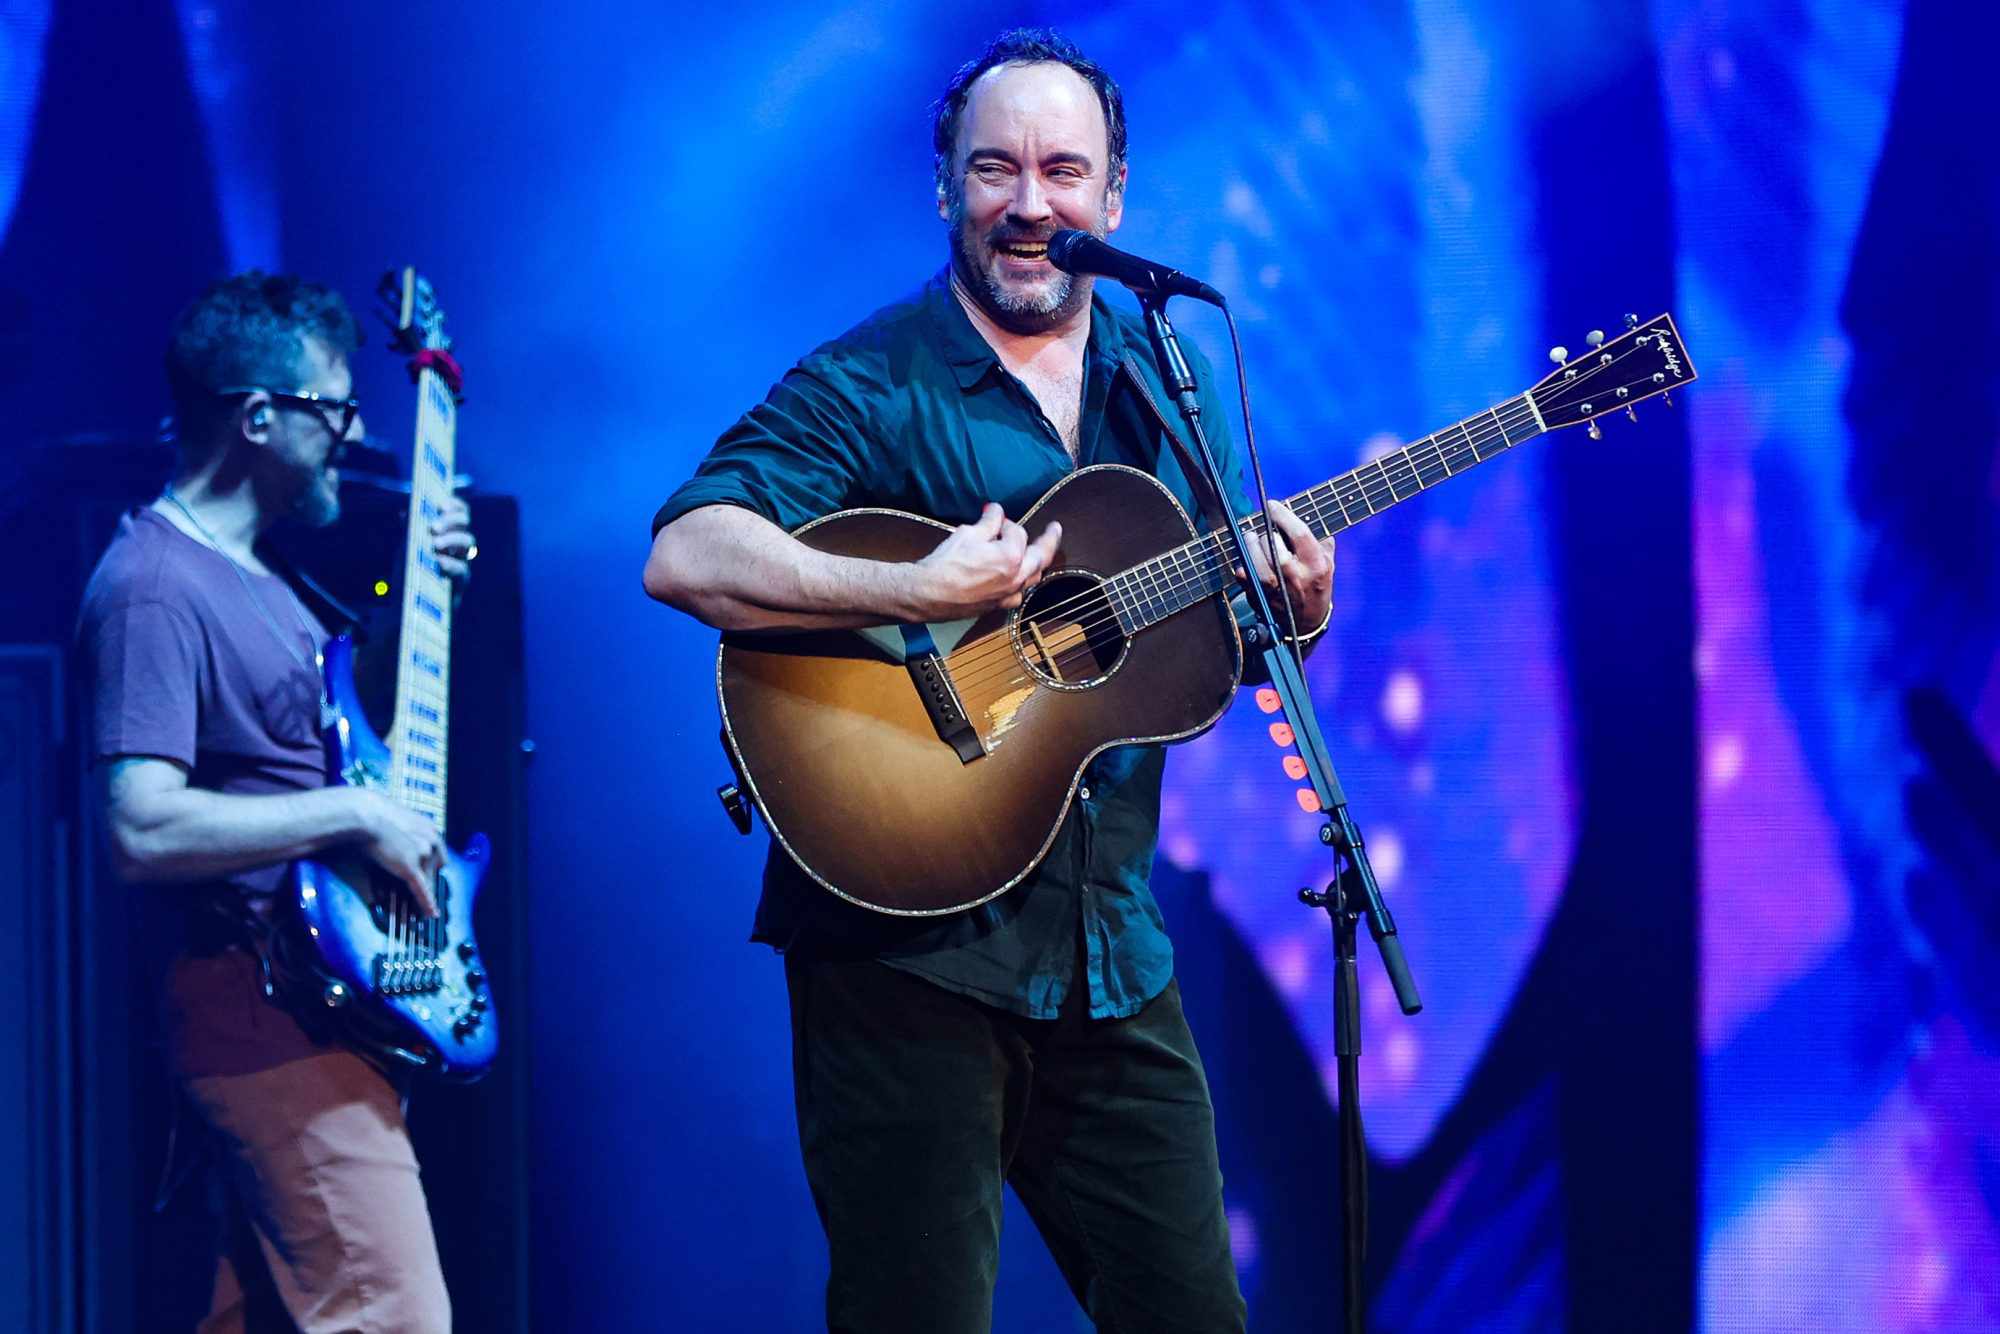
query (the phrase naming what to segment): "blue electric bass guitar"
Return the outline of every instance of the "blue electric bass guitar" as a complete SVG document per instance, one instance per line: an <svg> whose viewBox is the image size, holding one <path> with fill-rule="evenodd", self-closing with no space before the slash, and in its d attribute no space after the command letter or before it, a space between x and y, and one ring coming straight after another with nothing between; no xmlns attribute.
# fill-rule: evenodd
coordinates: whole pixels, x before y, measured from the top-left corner
<svg viewBox="0 0 2000 1334"><path fill-rule="evenodd" d="M475 834L462 852L449 851L434 888L440 916L418 916L406 889L359 854L294 863L291 884L297 926L307 945L287 952L302 956L307 985L332 1010L343 1035L386 1056L456 1080L477 1078L489 1068L498 1050L498 1029L484 967L472 930L474 904L491 856L488 839ZM453 593L434 556L429 526L451 495L455 468L455 427L459 373L430 284L410 268L386 277L383 286L398 347L409 354L418 397L393 718L386 739L372 731L354 684L354 643L344 634L327 645L324 668L331 710L326 739L330 783L373 787L444 827L446 807Z"/></svg>

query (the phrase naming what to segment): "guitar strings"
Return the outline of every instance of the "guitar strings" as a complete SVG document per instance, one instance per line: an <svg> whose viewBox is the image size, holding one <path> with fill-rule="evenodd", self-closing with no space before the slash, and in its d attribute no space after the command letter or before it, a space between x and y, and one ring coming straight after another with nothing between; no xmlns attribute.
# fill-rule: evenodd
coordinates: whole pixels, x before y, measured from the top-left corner
<svg viewBox="0 0 2000 1334"><path fill-rule="evenodd" d="M1513 444L1510 431L1533 428L1534 416L1523 402L1507 403L1508 420L1491 411L1494 427L1481 423L1477 438L1461 424L1438 435L1458 430L1462 441L1442 445L1434 435L1295 496L1288 502L1307 524L1324 523L1330 507L1339 509L1346 527L1357 522L1341 492L1345 482L1348 495L1368 507L1364 518L1404 498L1395 492L1396 471L1387 464L1402 463L1401 473L1422 489L1455 472L1453 461L1471 454L1471 464L1483 461L1477 450L1502 438ZM1137 581L1146 600L1174 599L1191 587L1202 584L1202 596L1212 595L1224 585L1210 582L1229 556L1223 549L1227 534L1212 529L1205 537L1142 563L1085 593L1037 613L1035 625L1058 621L1095 601L1112 603L1114 620L1118 615L1114 595L1107 592L1114 584ZM999 657L1008 669L1022 661L1010 642L990 642L1000 637L991 634L963 655L968 670L958 677L961 690L992 683L990 658ZM1105 629L1111 621L1101 615L1093 621L1077 620L1076 625L1088 637ZM1244 527L1261 535L1263 516L1250 516ZM1001 685L1009 686L1027 679L1017 673ZM1372 480L1359 475L1371 467L1376 471ZM955 670L961 659L951 658Z"/></svg>
<svg viewBox="0 0 2000 1334"><path fill-rule="evenodd" d="M1543 385L1481 415L1493 421L1491 429L1475 416L1314 487L1286 502L1311 525L1326 518L1329 503L1340 511L1343 528L1359 522L1348 509L1350 499L1360 501L1370 516L1407 497L1397 495L1394 464L1422 491L1443 478L1426 476L1426 468L1455 476L1453 461L1471 453L1473 465L1486 460L1478 451L1498 438L1513 446L1510 429L1536 428L1531 434L1540 435L1544 426L1533 396ZM1085 593L1040 611L1029 623L1040 626L1074 614L1085 645L1114 623L1124 632L1115 589L1136 579L1149 600L1177 601L1189 588L1200 586L1200 595L1169 610L1169 615L1220 591L1227 583L1212 582L1221 562L1229 558L1220 550L1225 534L1212 530L1201 538L1124 571ZM947 658L960 691L1010 689L1034 680L1011 637L995 632ZM1634 343L1582 369L1576 377L1546 387L1572 393L1638 351ZM1110 614L1086 621L1080 615L1094 601L1110 606ZM1252 516L1244 522L1245 529L1262 535L1264 516ZM1442 442L1456 430L1460 442ZM1478 422L1477 435L1466 423ZM1158 620L1134 628L1135 634ZM1664 332L1655 330L1654 336L1664 341ZM1362 475L1372 466L1374 478Z"/></svg>
<svg viewBox="0 0 2000 1334"><path fill-rule="evenodd" d="M1447 475L1455 474L1450 459L1471 450L1475 463L1485 461L1477 451L1495 438L1481 418L1492 417L1499 435L1507 439L1510 448L1515 442L1500 414L1504 409L1516 430L1535 424L1534 434L1540 434L1544 426L1532 397L1545 388L1540 385L1515 399L1366 464L1310 489L1292 500L1306 500L1323 513L1325 502L1315 498L1321 491L1341 509L1345 527L1359 522L1348 509L1341 487L1348 484L1346 495L1359 499L1368 508L1364 518L1380 511L1375 501L1386 490L1391 505L1404 498L1395 494L1394 480L1386 463L1400 463L1421 491L1436 481L1425 481L1421 453L1426 447L1434 457L1431 466L1443 466ZM1631 337L1635 345L1624 347L1607 360L1601 358L1575 378L1559 386L1571 391L1636 352L1636 331L1607 346L1617 347ZM1113 577L1118 580L1138 574L1148 565L1158 565L1178 557L1197 544L1192 543ZM1440 439L1457 430L1463 443L1440 445ZM1365 479L1360 475L1371 466L1377 471L1374 480ZM1478 423L1479 438L1467 430L1467 422ZM1247 521L1254 526L1262 524L1261 515ZM1048 611L1067 610L1061 605ZM1665 334L1654 330L1655 335L1663 339Z"/></svg>
<svg viewBox="0 0 2000 1334"><path fill-rule="evenodd" d="M1458 471L1453 462L1471 456L1468 466L1484 461L1478 450L1501 439L1513 446L1512 432L1534 428L1536 418L1523 397L1488 411L1492 427L1477 419L1476 434L1463 422L1307 490L1287 502L1309 526L1324 525L1330 510L1338 509L1345 527L1360 521L1347 508L1352 501L1366 506L1365 518L1405 498L1395 491L1399 474L1421 490ZM1213 578L1229 561L1225 533L1213 529L1202 537L1123 572L1088 592L1039 611L1031 623L1042 625L1076 614L1075 628L1082 631L1086 642L1120 620L1114 587L1134 583L1147 601L1175 601L1191 587L1200 586L1202 599L1227 586ZM1010 637L994 633L948 659L961 692L976 688L1005 690L1032 679ZM1111 605L1111 615L1085 620L1081 616L1092 602ZM1245 529L1261 535L1266 520L1253 515L1244 521ZM1461 438L1456 443L1439 440L1455 430ZM1373 468L1373 478L1361 475Z"/></svg>
<svg viewBox="0 0 2000 1334"><path fill-rule="evenodd" d="M428 555L428 505L437 506L451 494L451 463L442 461L443 480L432 478L423 450L441 441L449 452L456 436L451 404L436 371L426 367L418 377L417 435L412 455L408 553L405 566L405 595L397 669L398 707L392 725L391 797L404 807L429 816L442 829L444 822L443 790L448 764L448 686L440 675L449 660L451 603L448 582ZM440 954L447 947L441 903L439 917L419 918L400 891L395 895L389 934L405 954ZM436 791L419 795L410 772L418 707L428 711L422 720L425 734L434 738L427 757ZM438 610L437 625L416 614L418 598L427 591ZM420 654L438 665L439 673L418 670ZM442 895L442 876L434 884L433 894ZM439 675L435 684L425 682L425 675Z"/></svg>

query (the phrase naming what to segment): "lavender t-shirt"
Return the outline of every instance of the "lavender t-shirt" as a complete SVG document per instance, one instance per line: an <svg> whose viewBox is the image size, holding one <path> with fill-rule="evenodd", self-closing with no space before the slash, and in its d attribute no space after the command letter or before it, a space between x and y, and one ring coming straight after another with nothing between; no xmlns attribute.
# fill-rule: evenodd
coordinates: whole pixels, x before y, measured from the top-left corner
<svg viewBox="0 0 2000 1334"><path fill-rule="evenodd" d="M190 537L153 509L137 509L125 515L86 587L77 635L85 687L94 701L92 758L151 757L172 761L188 771L190 786L251 797L324 786L324 754L318 730L320 685L315 659L327 633L276 575L239 575L228 558ZM288 1015L264 999L256 962L242 948L197 947L180 955L169 968L164 1008L170 1057L186 1076L249 1073L320 1051ZM262 916L285 878L283 863L247 870L206 885L139 886L134 890L181 895L189 908L232 896Z"/></svg>

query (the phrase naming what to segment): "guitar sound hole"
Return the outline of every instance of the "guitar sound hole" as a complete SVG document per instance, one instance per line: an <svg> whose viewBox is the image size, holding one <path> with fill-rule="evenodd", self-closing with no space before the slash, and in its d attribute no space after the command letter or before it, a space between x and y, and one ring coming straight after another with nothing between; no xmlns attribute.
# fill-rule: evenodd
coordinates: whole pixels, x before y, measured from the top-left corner
<svg viewBox="0 0 2000 1334"><path fill-rule="evenodd" d="M1056 689L1085 689L1105 681L1122 661L1128 643L1100 579L1085 572L1064 572L1046 578L1031 592L1016 615L1012 631L1017 650L1040 682Z"/></svg>

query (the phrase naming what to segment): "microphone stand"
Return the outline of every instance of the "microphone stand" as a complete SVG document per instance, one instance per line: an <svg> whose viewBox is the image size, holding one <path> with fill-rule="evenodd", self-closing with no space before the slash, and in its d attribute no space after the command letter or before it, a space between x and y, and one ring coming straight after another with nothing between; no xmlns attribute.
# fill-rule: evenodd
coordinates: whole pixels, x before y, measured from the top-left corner
<svg viewBox="0 0 2000 1334"><path fill-rule="evenodd" d="M1258 648L1326 818L1318 834L1335 855L1337 873L1324 890L1299 889L1300 902L1327 911L1332 928L1336 967L1332 1000L1336 1041L1341 1200L1344 1230L1342 1276L1344 1328L1354 1334L1365 1328L1364 1274L1367 1216L1366 1174L1367 1152L1359 1105L1360 1014L1356 952L1357 922L1364 914L1403 1013L1416 1014L1422 1006L1391 917L1321 734L1297 652L1283 639L1251 557L1248 539L1228 499L1228 488L1203 429L1196 383L1164 308L1167 294L1136 289L1165 386L1175 400L1223 515L1253 617L1245 641Z"/></svg>

